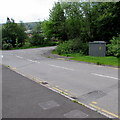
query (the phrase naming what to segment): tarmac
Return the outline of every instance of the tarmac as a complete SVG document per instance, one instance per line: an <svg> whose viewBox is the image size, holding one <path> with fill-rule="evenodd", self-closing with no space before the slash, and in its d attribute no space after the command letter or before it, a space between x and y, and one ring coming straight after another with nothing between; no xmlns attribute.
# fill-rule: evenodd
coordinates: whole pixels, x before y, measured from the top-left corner
<svg viewBox="0 0 120 120"><path fill-rule="evenodd" d="M109 119L95 111L89 109L84 106L77 103L73 100L71 100L37 83L15 72L4 66L2 66L2 118L47 118L60 118L72 119L76 118L81 119L86 119L91 118L96 120L103 119L107 120Z"/></svg>

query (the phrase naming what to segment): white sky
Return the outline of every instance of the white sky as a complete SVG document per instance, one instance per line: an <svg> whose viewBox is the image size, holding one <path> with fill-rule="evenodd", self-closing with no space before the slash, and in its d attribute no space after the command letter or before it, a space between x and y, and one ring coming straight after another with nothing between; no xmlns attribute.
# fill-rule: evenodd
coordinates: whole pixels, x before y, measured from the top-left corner
<svg viewBox="0 0 120 120"><path fill-rule="evenodd" d="M16 21L15 22L23 21L24 22L34 22L41 21L48 18L49 16L49 9L51 9L54 4L54 2L56 2L59 0L1 0L0 3L0 23L5 23L7 17L12 18Z"/></svg>

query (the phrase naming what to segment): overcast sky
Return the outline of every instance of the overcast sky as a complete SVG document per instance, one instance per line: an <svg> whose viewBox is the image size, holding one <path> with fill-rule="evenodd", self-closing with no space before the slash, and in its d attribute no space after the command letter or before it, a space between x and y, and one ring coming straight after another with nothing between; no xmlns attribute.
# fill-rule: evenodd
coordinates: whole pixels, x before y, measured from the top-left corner
<svg viewBox="0 0 120 120"><path fill-rule="evenodd" d="M1 4L0 7L0 23L5 23L7 17L12 18L16 21L15 22L23 21L24 22L32 22L41 21L48 18L49 16L49 9L51 9L55 1L56 2L59 0L1 0L0 3Z"/></svg>

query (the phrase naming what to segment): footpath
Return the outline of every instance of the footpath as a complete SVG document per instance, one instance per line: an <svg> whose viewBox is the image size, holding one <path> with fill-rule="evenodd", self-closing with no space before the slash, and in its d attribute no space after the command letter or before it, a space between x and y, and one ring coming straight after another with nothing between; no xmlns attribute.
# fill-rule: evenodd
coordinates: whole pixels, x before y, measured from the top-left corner
<svg viewBox="0 0 120 120"><path fill-rule="evenodd" d="M88 118L92 118L92 120L99 120L102 118L106 120L110 120L109 119L102 115L94 111L89 109L84 106L80 105L57 93L23 76L3 66L2 69L2 118L53 118L63 118L60 120L64 120L64 118L70 119L73 120L73 118L77 118L80 119L84 118L84 119L88 120Z"/></svg>

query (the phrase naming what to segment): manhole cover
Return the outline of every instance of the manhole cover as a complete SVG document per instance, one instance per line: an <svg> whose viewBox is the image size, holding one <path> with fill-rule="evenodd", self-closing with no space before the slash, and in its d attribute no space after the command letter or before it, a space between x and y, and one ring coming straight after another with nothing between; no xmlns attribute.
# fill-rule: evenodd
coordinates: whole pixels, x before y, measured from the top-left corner
<svg viewBox="0 0 120 120"><path fill-rule="evenodd" d="M98 90L94 91L93 91L83 95L79 97L79 100L82 101L88 102L102 97L106 95L106 93L102 91Z"/></svg>

